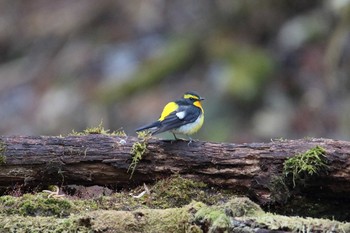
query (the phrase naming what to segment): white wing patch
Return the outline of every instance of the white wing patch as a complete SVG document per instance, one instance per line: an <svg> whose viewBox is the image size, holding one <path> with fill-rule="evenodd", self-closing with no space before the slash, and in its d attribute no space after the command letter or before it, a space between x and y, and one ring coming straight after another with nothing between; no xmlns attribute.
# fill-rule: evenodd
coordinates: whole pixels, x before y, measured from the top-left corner
<svg viewBox="0 0 350 233"><path fill-rule="evenodd" d="M180 111L182 112L177 112L176 115L178 118L182 120L182 118L183 120L186 114L185 111Z"/></svg>

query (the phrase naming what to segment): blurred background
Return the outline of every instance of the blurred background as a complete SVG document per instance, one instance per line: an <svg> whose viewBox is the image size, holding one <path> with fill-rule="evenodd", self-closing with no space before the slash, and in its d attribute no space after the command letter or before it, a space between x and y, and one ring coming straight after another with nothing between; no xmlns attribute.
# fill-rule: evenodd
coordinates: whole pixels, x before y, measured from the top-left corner
<svg viewBox="0 0 350 233"><path fill-rule="evenodd" d="M266 141L283 138L323 137L348 140L350 135L350 0L319 1L307 0L268 0L264 1L248 0L203 0L199 2L194 0L133 0L129 1L101 0L65 0L57 1L35 0L0 1L0 135L63 135L103 123L103 127L113 130L123 129L129 135L136 135L134 129L158 118L163 107L168 101L181 97L185 91L195 91L205 98L204 105L206 117L202 130L193 137L202 140L236 142Z"/></svg>

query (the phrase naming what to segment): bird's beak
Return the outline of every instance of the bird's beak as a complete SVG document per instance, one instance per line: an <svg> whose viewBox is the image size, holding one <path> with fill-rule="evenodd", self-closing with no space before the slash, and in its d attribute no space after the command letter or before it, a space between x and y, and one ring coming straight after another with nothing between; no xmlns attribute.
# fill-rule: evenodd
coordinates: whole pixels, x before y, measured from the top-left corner
<svg viewBox="0 0 350 233"><path fill-rule="evenodd" d="M200 98L199 100L201 101L206 99L202 97L201 97Z"/></svg>

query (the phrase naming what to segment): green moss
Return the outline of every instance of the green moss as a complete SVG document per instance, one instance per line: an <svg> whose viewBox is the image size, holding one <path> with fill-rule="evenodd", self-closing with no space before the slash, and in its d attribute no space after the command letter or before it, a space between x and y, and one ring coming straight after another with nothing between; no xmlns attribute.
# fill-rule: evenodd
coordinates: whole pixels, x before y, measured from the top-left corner
<svg viewBox="0 0 350 233"><path fill-rule="evenodd" d="M234 196L221 190L216 190L208 187L203 183L184 178L178 175L161 181L147 188L151 191L142 197L136 198L129 193L136 195L146 188L141 186L134 189L92 199L80 199L68 196L61 199L48 198L48 193L26 194L22 197L0 196L0 232L135 232L190 232L194 233L205 232L253 232L257 229L276 230L300 232L307 228L311 232L318 232L319 229L334 230L334 232L346 232L350 231L350 225L335 221L319 219L292 217L288 217L266 213L256 204L247 198ZM301 203L301 208L310 208Z"/></svg>
<svg viewBox="0 0 350 233"><path fill-rule="evenodd" d="M190 227L191 223L190 224L191 215L189 210L190 206L186 206L182 208L173 208L158 210L151 209L149 210L144 210L141 212L144 216L147 222L144 227L144 232L189 232Z"/></svg>
<svg viewBox="0 0 350 233"><path fill-rule="evenodd" d="M5 196L0 196L0 214L28 216L64 216L75 215L83 212L103 209L116 210L134 210L140 208L168 208L181 207L190 203L194 200L200 201L209 204L214 204L220 201L225 201L229 199L231 194L209 188L203 182L197 182L177 176L157 182L154 186L149 186L150 193L138 198L133 197L144 191L144 186L137 187L133 190L122 191L108 196L101 196L97 198L89 199L83 199L71 198L68 194L65 198L56 199L52 197L48 199L49 193L26 194L21 197Z"/></svg>
<svg viewBox="0 0 350 233"><path fill-rule="evenodd" d="M90 226L92 231L97 232L180 232L197 233L202 232L201 228L193 222L193 214L201 208L205 206L203 203L195 202L180 208L154 209L138 209L131 211L100 210L87 213L81 218Z"/></svg>
<svg viewBox="0 0 350 233"><path fill-rule="evenodd" d="M152 188L152 195L153 199L150 203L150 207L157 208L164 208L177 207L189 204L190 202L194 200L203 202L207 204L214 204L220 201L226 200L232 194L216 191L218 190L208 188L206 184L202 182L198 182L188 179L183 178L180 176L175 176L168 179L164 179L156 183Z"/></svg>
<svg viewBox="0 0 350 233"><path fill-rule="evenodd" d="M273 202L281 203L286 204L291 196L291 189L294 188L298 184L303 184L306 180L319 174L322 172L326 172L328 168L327 164L326 155L326 151L321 147L317 146L303 153L295 156L288 159L284 162L283 173L279 176L272 176L270 182L267 188L271 191L271 198Z"/></svg>
<svg viewBox="0 0 350 233"><path fill-rule="evenodd" d="M7 196L1 196L0 199L0 214L4 213L8 214L12 214L16 212L17 211L16 204L17 198L14 198L16 197L5 195Z"/></svg>
<svg viewBox="0 0 350 233"><path fill-rule="evenodd" d="M193 223L193 214L202 208L206 207L205 203L192 201L191 204L178 208L156 209L148 209L149 203L145 203L145 199L132 197L128 193L118 193L111 196L98 198L93 200L59 199L47 198L47 193L40 193L35 195L27 194L22 197L16 197L6 196L0 197L0 232L39 232L43 231L58 232L156 232L202 232L200 227ZM185 192L192 188L194 189L203 187L203 183L198 183L177 177L175 181L168 180L171 185L176 185L175 190ZM223 217L217 218L214 222L218 228L226 219ZM164 182L150 188L153 195ZM179 186L180 182L186 183L188 185ZM172 195L169 193L168 197L170 201ZM153 196L155 199L161 196Z"/></svg>
<svg viewBox="0 0 350 233"><path fill-rule="evenodd" d="M7 148L6 147L5 143L1 141L0 142L0 165L5 164L6 162L6 158L5 153Z"/></svg>
<svg viewBox="0 0 350 233"><path fill-rule="evenodd" d="M48 198L43 196L39 194L35 195L30 194L26 194L21 197L17 197L19 198L8 196L4 196L0 197L0 213L9 214L16 214L24 216L56 216L60 217L69 215L71 210L71 205L68 200L60 199Z"/></svg>
<svg viewBox="0 0 350 233"><path fill-rule="evenodd" d="M286 160L284 164L283 172L285 176L292 176L293 184L295 188L297 182L301 182L304 179L311 176L316 175L323 171L327 171L328 167L326 163L326 153L325 149L319 146L315 146L317 147L311 149L304 153L297 155Z"/></svg>
<svg viewBox="0 0 350 233"><path fill-rule="evenodd" d="M135 171L137 165L142 158L142 157L147 151L147 142L150 137L150 135L145 132L138 132L138 135L139 141L135 142L132 146L130 153L132 156L132 161L128 168L127 172L131 171L130 179L131 179Z"/></svg>
<svg viewBox="0 0 350 233"><path fill-rule="evenodd" d="M306 218L298 217L289 217L280 215L276 215L269 213L265 213L265 214L248 218L246 217L245 219L253 222L252 227L259 227L277 231L277 230L281 230L289 232L350 232L350 223L343 223L331 220L323 219Z"/></svg>
<svg viewBox="0 0 350 233"><path fill-rule="evenodd" d="M157 209L141 209L133 211L124 211L102 210L95 211L87 214L83 217L88 223L90 225L93 232L190 232L198 232L198 228L191 224L190 220L191 218L191 214L188 206L181 208Z"/></svg>
<svg viewBox="0 0 350 233"><path fill-rule="evenodd" d="M208 204L214 204L220 201L225 201L232 197L231 193L207 187L206 184L183 178L179 176L175 176L170 178L161 180L152 186L147 186L151 194L144 194L141 198L136 198L130 195L131 192L135 197L145 190L145 186L141 186L127 193L116 193L109 197L103 197L101 201L101 207L117 210L133 210L137 208L168 208L181 207L190 203L195 200Z"/></svg>
<svg viewBox="0 0 350 233"><path fill-rule="evenodd" d="M193 197L197 196L201 190L208 186L202 182L198 182L188 179L186 179L180 176L175 176L168 179L164 179L158 182L153 188L156 196L159 198L167 199L167 201L173 201L177 206L187 204L191 201Z"/></svg>
<svg viewBox="0 0 350 233"><path fill-rule="evenodd" d="M294 217L288 217L266 213L257 205L247 198L234 197L214 205L207 205L202 202L193 201L189 204L179 208L151 209L142 204L142 200L133 198L128 195L108 197L91 200L77 200L73 199L67 200L48 199L45 195L41 194L34 195L28 194L18 198L7 196L0 197L0 232L186 232L190 233L209 232L254 232L258 229L291 231L296 232L317 232L321 230L339 232L349 232L350 224L330 220ZM52 215L52 208L43 208L44 204L56 206L61 210L68 209L67 214L57 213ZM123 210L115 210L121 207L116 207L116 202L122 205L124 201L129 201L125 205ZM128 204L133 204L132 210L128 209ZM95 208L90 207L91 203L95 203ZM18 214L23 210L27 214ZM138 202L139 208L133 205ZM4 209L12 210L11 214ZM69 202L70 206L62 203ZM133 199L135 203L130 202Z"/></svg>
<svg viewBox="0 0 350 233"><path fill-rule="evenodd" d="M95 127L91 127L87 128L81 132L77 132L74 130L68 135L71 136L80 136L92 134L98 134L114 136L126 136L126 134L123 130L119 130L110 132L110 130L103 127L103 122L101 121L99 125Z"/></svg>
<svg viewBox="0 0 350 233"><path fill-rule="evenodd" d="M62 198L58 199L52 198L48 198L48 193L38 193L36 194L26 194L21 197L5 196L0 196L0 214L12 215L31 216L49 216L64 217L86 211L96 210L100 208L114 208L114 201L119 200L114 197L105 197L105 199L78 199ZM125 202L125 205L131 204L129 202ZM129 195L124 194L125 198ZM121 198L120 201L125 201Z"/></svg>
<svg viewBox="0 0 350 233"><path fill-rule="evenodd" d="M0 215L0 232L9 232L24 233L31 232L35 233L44 232L53 232L57 233L72 232L79 232L84 233L91 232L91 229L79 223L79 217L74 216L67 218L46 217L38 216L34 217L30 216L25 216L14 215L10 216Z"/></svg>
<svg viewBox="0 0 350 233"><path fill-rule="evenodd" d="M261 229L273 231L296 232L326 232L330 231L339 232L348 232L350 229L350 223L343 223L332 220L282 216L264 212L258 205L246 198L242 198L236 197L223 204L219 204L212 206L201 206L194 215L194 222L207 232L256 232L257 229Z"/></svg>
<svg viewBox="0 0 350 233"><path fill-rule="evenodd" d="M256 204L247 198L234 197L230 199L224 204L219 204L211 206L205 206L205 205L198 209L194 216L194 221L199 225L208 227L208 232L226 232L233 229L234 227L232 223L232 217L236 218L239 217L258 216L264 214L264 211ZM239 232L248 232L246 231L236 231Z"/></svg>
<svg viewBox="0 0 350 233"><path fill-rule="evenodd" d="M233 217L250 216L254 216L259 215L264 213L260 206L255 203L248 198L244 197L231 197L226 203L221 206L223 206L225 210L230 210L230 215L235 216Z"/></svg>
<svg viewBox="0 0 350 233"><path fill-rule="evenodd" d="M218 231L220 232L226 229L230 226L230 220L228 216L226 214L224 209L205 206L198 210L194 217L195 221L200 223L202 225L206 225L210 226L209 228L209 232L213 232Z"/></svg>
<svg viewBox="0 0 350 233"><path fill-rule="evenodd" d="M5 164L6 164L6 157L2 155L0 155L0 165Z"/></svg>

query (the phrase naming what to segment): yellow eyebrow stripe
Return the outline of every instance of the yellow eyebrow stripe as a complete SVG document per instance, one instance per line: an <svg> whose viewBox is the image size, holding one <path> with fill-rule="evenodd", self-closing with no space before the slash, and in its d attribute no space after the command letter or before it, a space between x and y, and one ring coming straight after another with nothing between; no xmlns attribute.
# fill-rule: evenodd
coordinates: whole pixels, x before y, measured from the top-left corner
<svg viewBox="0 0 350 233"><path fill-rule="evenodd" d="M163 121L167 116L178 109L178 105L174 102L169 102L164 108L159 119L159 121Z"/></svg>
<svg viewBox="0 0 350 233"><path fill-rule="evenodd" d="M198 99L198 97L190 94L185 94L184 97L186 99L192 98L197 99Z"/></svg>

